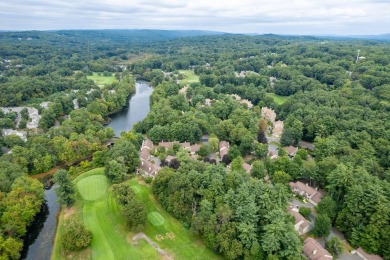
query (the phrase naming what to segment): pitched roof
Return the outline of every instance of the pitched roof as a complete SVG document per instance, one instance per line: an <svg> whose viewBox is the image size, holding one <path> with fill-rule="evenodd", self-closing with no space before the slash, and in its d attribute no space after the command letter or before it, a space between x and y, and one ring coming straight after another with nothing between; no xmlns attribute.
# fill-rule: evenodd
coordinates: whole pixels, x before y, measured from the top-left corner
<svg viewBox="0 0 390 260"><path fill-rule="evenodd" d="M289 183L290 187L298 189L298 190L306 192L307 194L311 196L312 195L316 193L318 191L313 188L313 187L306 185L303 183L299 181L295 182L291 182Z"/></svg>
<svg viewBox="0 0 390 260"><path fill-rule="evenodd" d="M310 237L308 237L304 242L303 250L305 255L311 260L318 260L333 259L332 255L325 249L314 239Z"/></svg>
<svg viewBox="0 0 390 260"><path fill-rule="evenodd" d="M225 141L220 141L219 144L220 157L222 158L224 155L228 154L228 151L230 146L229 142Z"/></svg>
<svg viewBox="0 0 390 260"><path fill-rule="evenodd" d="M290 145L291 146L285 147L284 148L288 154L292 156L293 155L295 155L298 150L298 148L296 147L294 147Z"/></svg>
<svg viewBox="0 0 390 260"><path fill-rule="evenodd" d="M248 172L251 170L252 166L247 163L245 163L242 165L245 171Z"/></svg>
<svg viewBox="0 0 390 260"><path fill-rule="evenodd" d="M145 139L142 145L142 147L146 147L150 149L154 148L153 147L153 142L151 140L147 139Z"/></svg>
<svg viewBox="0 0 390 260"><path fill-rule="evenodd" d="M294 216L295 220L295 224L297 224L301 222L300 226L303 228L307 227L310 224L299 212L298 210L291 206L289 206L288 212L289 210L290 214Z"/></svg>
<svg viewBox="0 0 390 260"><path fill-rule="evenodd" d="M274 123L272 131L272 135L277 137L282 135L283 130L284 126L284 122L282 121L278 121L274 122Z"/></svg>
<svg viewBox="0 0 390 260"><path fill-rule="evenodd" d="M140 157L142 160L148 160L150 156L149 150L146 148L145 148L141 150Z"/></svg>
<svg viewBox="0 0 390 260"><path fill-rule="evenodd" d="M176 156L169 155L166 157L166 161L170 162L171 160L176 159Z"/></svg>
<svg viewBox="0 0 390 260"><path fill-rule="evenodd" d="M190 148L191 146L192 145L188 142L183 142L185 143L180 143L183 148Z"/></svg>
<svg viewBox="0 0 390 260"><path fill-rule="evenodd" d="M325 195L326 194L322 191L317 191L316 195L315 193L314 196L311 197L311 200L317 204L318 204Z"/></svg>
<svg viewBox="0 0 390 260"><path fill-rule="evenodd" d="M164 147L168 149L173 147L173 142L166 142L162 141L161 143L160 141L158 146L160 146Z"/></svg>
<svg viewBox="0 0 390 260"><path fill-rule="evenodd" d="M275 111L267 107L262 107L261 112L262 117L263 117L267 120L272 121L270 122L274 123L276 118L276 114Z"/></svg>
<svg viewBox="0 0 390 260"><path fill-rule="evenodd" d="M383 258L377 255L370 254L366 253L363 249L359 247L357 250L357 253L362 256L366 259L373 260L383 260Z"/></svg>
<svg viewBox="0 0 390 260"><path fill-rule="evenodd" d="M191 144L190 150L191 148L191 152L198 152L201 146L202 145L196 144L192 145Z"/></svg>

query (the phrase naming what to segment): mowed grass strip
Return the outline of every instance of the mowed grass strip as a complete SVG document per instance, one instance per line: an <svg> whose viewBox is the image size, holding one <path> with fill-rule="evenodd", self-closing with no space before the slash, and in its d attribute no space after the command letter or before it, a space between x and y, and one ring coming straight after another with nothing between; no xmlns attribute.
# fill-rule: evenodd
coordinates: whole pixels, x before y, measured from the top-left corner
<svg viewBox="0 0 390 260"><path fill-rule="evenodd" d="M138 179L134 178L128 182L134 191L137 191L136 194L145 206L148 212L148 221L144 233L148 236L163 249L170 253L174 258L175 260L180 259L222 259L222 257L211 250L204 245L200 237L184 227L179 221L166 212L154 198L151 192L151 188L138 183ZM156 226L150 223L156 219L149 221L149 214L154 212L158 213L164 220L164 224ZM158 214L152 214L155 218Z"/></svg>
<svg viewBox="0 0 390 260"><path fill-rule="evenodd" d="M195 74L193 70L179 70L179 73L183 75L184 75L185 79L180 80L179 84L182 86L189 85L192 83L195 83L200 82L199 77L199 76Z"/></svg>
<svg viewBox="0 0 390 260"><path fill-rule="evenodd" d="M289 96L283 96L277 95L274 93L267 93L266 96L273 98L274 102L280 105L284 104L287 101L288 97Z"/></svg>
<svg viewBox="0 0 390 260"><path fill-rule="evenodd" d="M160 213L154 211L149 213L148 212L147 218L152 225L155 226L159 226L163 225L165 221L164 218L165 217L162 217Z"/></svg>
<svg viewBox="0 0 390 260"><path fill-rule="evenodd" d="M111 74L111 76L105 76L96 74L98 73L93 73L93 75L87 76L87 79L91 79L92 80L98 85L108 85L113 83L117 81L117 80L114 75L115 74Z"/></svg>
<svg viewBox="0 0 390 260"><path fill-rule="evenodd" d="M80 194L84 200L90 201L94 201L100 199L106 194L108 185L108 181L106 176L102 175L96 175L94 176L90 176L86 178L84 178L77 182L77 187L79 191Z"/></svg>
<svg viewBox="0 0 390 260"><path fill-rule="evenodd" d="M126 229L123 220L119 214L117 205L112 197L108 196L106 200L101 200L93 202L87 202L83 208L84 222L88 229L92 231L93 237L91 246L92 250L92 259L102 260L111 259L158 259L160 255L156 250L149 245L145 243L134 246L130 244L131 236L126 233Z"/></svg>

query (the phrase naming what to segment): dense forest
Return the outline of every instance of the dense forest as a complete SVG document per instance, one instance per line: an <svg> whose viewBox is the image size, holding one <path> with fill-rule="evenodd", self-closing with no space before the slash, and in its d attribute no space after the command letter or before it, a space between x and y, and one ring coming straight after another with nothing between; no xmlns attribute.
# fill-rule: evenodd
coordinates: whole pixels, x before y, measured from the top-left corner
<svg viewBox="0 0 390 260"><path fill-rule="evenodd" d="M0 34L0 107L35 107L41 116L38 129L32 130L25 127L31 118L23 111L18 122L18 114L0 112L0 128L27 131L27 142L14 135L0 137L0 218L0 256L6 259L18 259L26 228L40 208L43 198L43 186L28 175L45 172L58 165L62 166L93 159L96 165L117 168L121 172L135 173L142 133L156 144L162 140L198 143L204 134L210 135L209 153L219 150L212 141L229 141L231 146L228 155L217 165L207 162L207 151L197 162L176 151L177 163L161 170L152 183L153 193L164 208L194 232L200 235L208 247L230 259L300 259L302 244L286 209L292 193L288 189L288 181L300 180L324 189L335 207L324 211L330 222L344 234L351 245L390 259L390 82L390 43L371 40L343 40L271 35L248 36L242 35L212 35L206 32L197 32L187 35L171 32L167 34L125 31L57 31L53 32L9 32ZM133 127L140 134L128 133L135 144L116 143L116 148L107 150L106 144L114 135L112 129L103 127L109 115L122 109L135 89L135 78L148 80L155 88L150 100L151 110L147 117ZM284 120L284 130L280 140L282 146L298 146L300 140L314 143L315 150L308 153L301 148L293 160L283 153L274 161L267 157L268 145L263 136L267 126L261 118L261 107L270 107L276 111L278 120ZM188 85L184 95L180 93L182 76L179 70L192 70L200 81ZM115 82L101 87L88 77L95 73L113 75ZM236 100L231 94L235 94L255 105L252 109ZM242 167L244 159L253 165L250 176ZM110 180L118 182L124 178L114 175ZM41 106L41 102L50 102L46 109ZM279 102L275 97L284 98L285 102ZM266 175L271 181L263 181Z"/></svg>

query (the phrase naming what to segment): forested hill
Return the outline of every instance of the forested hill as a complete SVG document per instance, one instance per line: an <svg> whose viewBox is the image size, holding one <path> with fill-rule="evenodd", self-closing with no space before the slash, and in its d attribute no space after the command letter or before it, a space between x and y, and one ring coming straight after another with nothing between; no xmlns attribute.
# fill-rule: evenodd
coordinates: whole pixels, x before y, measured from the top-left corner
<svg viewBox="0 0 390 260"><path fill-rule="evenodd" d="M225 34L222 32L194 30L150 30L146 29L132 30L127 30L67 30L45 31L35 31L13 32L0 32L0 41L18 40L20 41L28 39L30 41L39 39L41 44L46 41L52 43L59 42L91 42L95 43L100 42L126 43L133 42L163 41L172 39L206 35L218 35Z"/></svg>

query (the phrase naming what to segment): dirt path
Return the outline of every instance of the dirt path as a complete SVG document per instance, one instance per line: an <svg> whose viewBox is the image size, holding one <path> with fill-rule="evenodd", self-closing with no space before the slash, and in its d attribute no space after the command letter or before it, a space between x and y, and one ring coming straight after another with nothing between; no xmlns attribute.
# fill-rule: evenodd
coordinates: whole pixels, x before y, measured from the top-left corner
<svg viewBox="0 0 390 260"><path fill-rule="evenodd" d="M143 233L138 233L132 238L133 242L134 242L140 239L144 239L153 247L162 255L169 256L169 254L165 251L162 249L147 236Z"/></svg>
<svg viewBox="0 0 390 260"><path fill-rule="evenodd" d="M60 168L58 165L57 167L55 167L48 171L48 172L37 174L30 176L31 178L38 179L44 178L44 177L52 175L57 172Z"/></svg>

